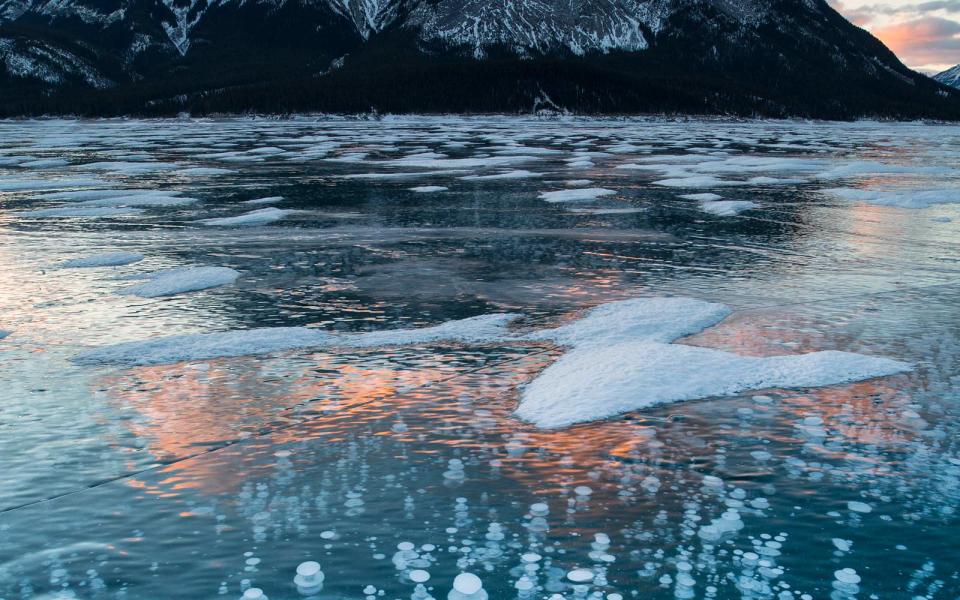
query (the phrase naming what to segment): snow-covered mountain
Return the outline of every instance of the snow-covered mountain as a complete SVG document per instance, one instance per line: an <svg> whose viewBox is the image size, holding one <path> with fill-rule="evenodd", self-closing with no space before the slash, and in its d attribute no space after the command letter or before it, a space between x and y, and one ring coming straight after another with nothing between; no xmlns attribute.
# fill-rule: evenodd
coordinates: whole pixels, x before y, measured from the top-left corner
<svg viewBox="0 0 960 600"><path fill-rule="evenodd" d="M960 115L955 95L907 69L879 42L838 15L824 0L0 0L0 110L11 114L36 111L127 112L193 110L522 110L543 106L576 110L624 112L650 111L721 112L855 116L859 114Z"/></svg>
<svg viewBox="0 0 960 600"><path fill-rule="evenodd" d="M958 65L934 76L934 79L948 86L958 89L960 89L960 65Z"/></svg>

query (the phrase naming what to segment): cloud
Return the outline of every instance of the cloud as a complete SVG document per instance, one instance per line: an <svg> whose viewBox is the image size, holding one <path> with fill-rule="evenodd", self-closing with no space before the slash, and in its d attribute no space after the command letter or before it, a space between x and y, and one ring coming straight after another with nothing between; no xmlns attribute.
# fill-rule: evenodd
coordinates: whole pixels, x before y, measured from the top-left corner
<svg viewBox="0 0 960 600"><path fill-rule="evenodd" d="M957 64L960 60L960 22L936 16L926 16L873 29L873 33L889 47L906 63L912 65ZM931 2L930 4L950 3L957 4L952 0L942 0L942 2Z"/></svg>
<svg viewBox="0 0 960 600"><path fill-rule="evenodd" d="M895 52L908 65L919 70L934 71L960 63L960 0L933 0L906 2L895 0L878 0L868 4L855 0L827 0L831 5L852 22L869 30Z"/></svg>

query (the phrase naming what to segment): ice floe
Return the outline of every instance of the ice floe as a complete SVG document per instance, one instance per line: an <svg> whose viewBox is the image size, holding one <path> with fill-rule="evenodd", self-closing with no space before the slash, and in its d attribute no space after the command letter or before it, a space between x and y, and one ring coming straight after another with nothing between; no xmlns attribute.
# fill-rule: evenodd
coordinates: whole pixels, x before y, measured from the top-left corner
<svg viewBox="0 0 960 600"><path fill-rule="evenodd" d="M696 193L692 194L686 194L678 196L683 199L698 201L702 202L717 201L722 200L723 196L713 193Z"/></svg>
<svg viewBox="0 0 960 600"><path fill-rule="evenodd" d="M540 160L539 156L525 155L515 155L484 157L462 158L449 158L431 153L414 155L395 160L385 161L378 163L392 166L440 169L463 169L493 167Z"/></svg>
<svg viewBox="0 0 960 600"><path fill-rule="evenodd" d="M708 201L700 203L700 209L705 212L718 216L735 216L745 211L760 207L756 203L749 201L720 200L718 201Z"/></svg>
<svg viewBox="0 0 960 600"><path fill-rule="evenodd" d="M434 193L439 192L446 191L450 188L443 186L418 186L416 187L409 188L409 190L418 193Z"/></svg>
<svg viewBox="0 0 960 600"><path fill-rule="evenodd" d="M910 365L895 360L834 351L818 352L794 356L748 357L718 350L683 345L640 342L626 342L606 347L594 346L573 349L545 370L523 390L521 402L516 412L519 417L545 428L563 427L574 423L591 421L666 403L737 394L744 391L777 387L790 388L820 387L863 380L910 370Z"/></svg>
<svg viewBox="0 0 960 600"><path fill-rule="evenodd" d="M792 356L747 357L724 351L670 343L677 339L706 329L722 321L731 311L726 306L689 298L648 298L609 303L590 310L579 319L554 329L526 334L527 340L549 340L572 349L523 388L516 415L543 428L554 428L603 418L660 404L734 394L749 390L773 387L819 387L862 380L912 370L909 364L889 359L832 351Z"/></svg>
<svg viewBox="0 0 960 600"><path fill-rule="evenodd" d="M173 174L179 176L193 177L214 176L233 174L238 171L231 169L208 167L193 167L176 170Z"/></svg>
<svg viewBox="0 0 960 600"><path fill-rule="evenodd" d="M745 185L745 182L725 180L720 179L716 177L707 175L697 175L693 176L676 177L655 181L654 184L667 187L686 188L714 188L719 187Z"/></svg>
<svg viewBox="0 0 960 600"><path fill-rule="evenodd" d="M76 357L76 362L83 364L149 365L174 363L184 361L267 354L280 351L304 349L357 348L427 344L441 342L486 343L497 341L507 336L507 325L519 316L512 314L492 314L444 323L437 326L412 329L402 329L354 334L336 334L317 329L298 327L261 328L257 329L164 337L143 341L124 343L92 350Z"/></svg>
<svg viewBox="0 0 960 600"><path fill-rule="evenodd" d="M292 214L299 212L294 210L280 209L272 207L247 212L238 216L206 219L197 222L209 226L235 227L265 225L283 219Z"/></svg>
<svg viewBox="0 0 960 600"><path fill-rule="evenodd" d="M927 189L913 190L881 190L846 188L833 188L823 190L823 193L845 200L877 205L914 209L926 208L938 204L945 204L960 203L960 188Z"/></svg>
<svg viewBox="0 0 960 600"><path fill-rule="evenodd" d="M129 265L141 261L146 257L143 254L135 252L112 252L110 253L102 253L69 260L59 264L58 267L63 269L80 268L88 268Z"/></svg>
<svg viewBox="0 0 960 600"><path fill-rule="evenodd" d="M634 207L632 208L566 208L567 212L578 214L608 215L627 214L634 214L644 212L647 210L643 208Z"/></svg>
<svg viewBox="0 0 960 600"><path fill-rule="evenodd" d="M23 217L46 218L102 217L109 217L132 216L141 214L145 211L135 208L102 207L90 206L72 206L70 207L63 207L33 210L16 213L17 216Z"/></svg>
<svg viewBox="0 0 960 600"><path fill-rule="evenodd" d="M139 276L149 281L122 289L119 293L125 295L134 295L147 298L167 296L213 288L233 283L241 275L238 271L224 267L197 267L172 269Z"/></svg>
<svg viewBox="0 0 960 600"><path fill-rule="evenodd" d="M283 201L285 197L279 196L274 196L268 197L259 198L248 200L241 202L241 204L248 205L266 205L278 203Z"/></svg>
<svg viewBox="0 0 960 600"><path fill-rule="evenodd" d="M508 172L485 175L469 175L460 177L460 179L468 181L481 181L506 180L532 178L542 177L542 174L526 170L513 170Z"/></svg>
<svg viewBox="0 0 960 600"><path fill-rule="evenodd" d="M81 187L92 187L105 185L104 180L89 178L49 179L32 179L10 178L4 178L0 180L0 192L39 191Z"/></svg>
<svg viewBox="0 0 960 600"><path fill-rule="evenodd" d="M604 196L616 194L615 190L603 188L577 188L575 189L570 189L542 192L539 197L544 201L552 203L592 201Z"/></svg>

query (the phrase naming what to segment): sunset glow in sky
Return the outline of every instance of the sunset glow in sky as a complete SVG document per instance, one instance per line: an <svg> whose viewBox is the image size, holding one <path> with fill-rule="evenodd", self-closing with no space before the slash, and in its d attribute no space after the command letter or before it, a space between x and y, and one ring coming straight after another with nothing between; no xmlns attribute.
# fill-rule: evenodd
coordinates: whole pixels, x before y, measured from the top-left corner
<svg viewBox="0 0 960 600"><path fill-rule="evenodd" d="M904 63L915 69L930 73L936 73L960 63L960 0L829 0L832 5L854 23L871 31L898 55Z"/></svg>

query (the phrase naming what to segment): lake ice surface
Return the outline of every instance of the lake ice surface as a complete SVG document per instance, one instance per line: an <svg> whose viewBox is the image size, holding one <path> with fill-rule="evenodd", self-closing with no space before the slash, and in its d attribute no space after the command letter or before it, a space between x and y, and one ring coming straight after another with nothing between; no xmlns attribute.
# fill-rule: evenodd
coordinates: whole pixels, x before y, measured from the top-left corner
<svg viewBox="0 0 960 600"><path fill-rule="evenodd" d="M0 598L142 599L265 596L272 598L461 598L562 598L953 599L960 595L960 568L954 555L960 504L960 127L916 124L420 117L370 121L299 119L0 121L0 532Z"/></svg>

